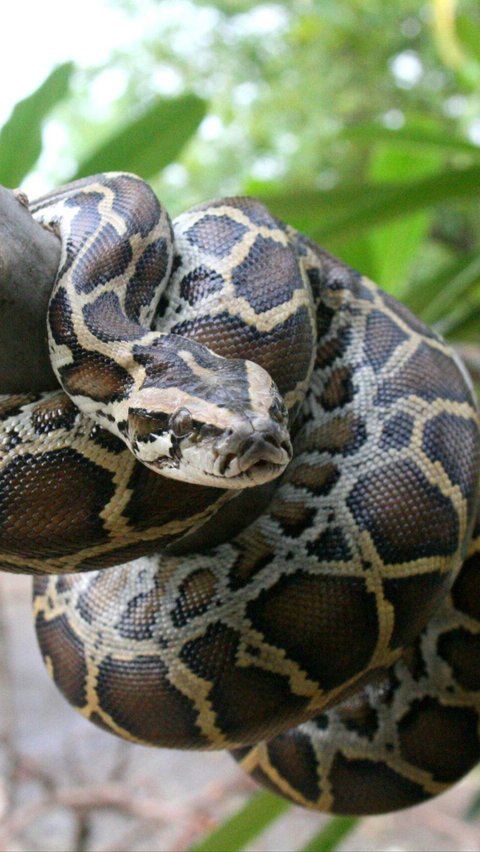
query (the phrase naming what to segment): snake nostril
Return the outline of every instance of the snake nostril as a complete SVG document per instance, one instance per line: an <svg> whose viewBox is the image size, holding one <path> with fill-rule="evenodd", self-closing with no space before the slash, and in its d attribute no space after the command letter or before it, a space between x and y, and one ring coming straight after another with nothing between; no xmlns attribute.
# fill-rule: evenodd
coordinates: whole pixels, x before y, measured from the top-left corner
<svg viewBox="0 0 480 852"><path fill-rule="evenodd" d="M279 444L278 440L272 435L267 434L263 436L265 441L277 448Z"/></svg>
<svg viewBox="0 0 480 852"><path fill-rule="evenodd" d="M264 441L272 446L276 449L283 450L286 454L290 456L292 451L290 442L286 437L282 440L281 436L276 436L273 434L265 434L262 436Z"/></svg>

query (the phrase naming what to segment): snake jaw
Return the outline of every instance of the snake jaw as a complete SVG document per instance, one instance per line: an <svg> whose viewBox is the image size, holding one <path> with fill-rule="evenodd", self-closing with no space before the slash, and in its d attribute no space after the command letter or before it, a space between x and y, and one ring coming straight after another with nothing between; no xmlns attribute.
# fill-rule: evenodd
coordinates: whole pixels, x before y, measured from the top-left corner
<svg viewBox="0 0 480 852"><path fill-rule="evenodd" d="M252 421L247 419L234 429L225 430L216 440L203 447L203 452L195 458L193 448L186 447L183 452L183 459L192 469L197 468L198 481L218 487L237 489L263 484L281 475L292 458L292 448L288 431L285 426L274 422L266 416ZM197 457L201 463L201 470L198 465Z"/></svg>
<svg viewBox="0 0 480 852"><path fill-rule="evenodd" d="M231 479L242 477L246 474L253 484L259 484L277 476L283 471L291 459L292 455L292 447L287 429L283 426L265 418L249 424L250 429L240 429L236 432L229 431L216 441L213 450L213 460L212 471L213 475Z"/></svg>
<svg viewBox="0 0 480 852"><path fill-rule="evenodd" d="M233 489L239 489L265 483L281 475L292 458L292 447L287 427L265 415L250 418L245 417L237 420L233 427L220 432L207 424L181 439L167 432L159 435L152 434L134 439L131 447L139 460L148 467L165 476L196 484Z"/></svg>

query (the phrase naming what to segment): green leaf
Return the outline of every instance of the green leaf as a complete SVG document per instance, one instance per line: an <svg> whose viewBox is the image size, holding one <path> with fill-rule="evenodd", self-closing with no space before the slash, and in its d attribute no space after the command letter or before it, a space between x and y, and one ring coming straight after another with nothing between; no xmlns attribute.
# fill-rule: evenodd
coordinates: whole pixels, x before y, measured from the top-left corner
<svg viewBox="0 0 480 852"><path fill-rule="evenodd" d="M480 322L480 304L475 306L468 304L460 307L454 312L439 323L434 325L434 329L440 334L445 337L456 340L473 340L478 339L478 329Z"/></svg>
<svg viewBox="0 0 480 852"><path fill-rule="evenodd" d="M472 198L476 187L480 186L480 166L476 165L464 169L448 170L423 178L402 183L380 185L373 183L341 187L327 192L302 188L295 188L283 194L262 194L262 199L276 215L288 221L296 227L307 230L310 236L324 241L330 239L345 242L375 225L382 224L443 202L464 198Z"/></svg>
<svg viewBox="0 0 480 852"><path fill-rule="evenodd" d="M373 278L390 291L400 297L408 280L419 250L428 232L431 217L422 211L411 216L407 216L381 228L377 228L372 231L372 240L374 244L376 268Z"/></svg>
<svg viewBox="0 0 480 852"><path fill-rule="evenodd" d="M452 261L451 257L432 273L422 277L420 281L416 280L412 281L402 294L402 299L412 312L424 319L426 313L429 309L431 304L437 297L443 289L448 287L451 281L462 272L465 267L469 264L471 256L466 255Z"/></svg>
<svg viewBox="0 0 480 852"><path fill-rule="evenodd" d="M151 107L136 120L122 128L89 156L79 167L73 179L104 171L116 170L133 172L145 179L152 177L176 158L185 144L196 130L206 113L206 101L192 94L185 94L176 98L166 99L158 98Z"/></svg>
<svg viewBox="0 0 480 852"><path fill-rule="evenodd" d="M465 819L468 821L472 821L477 820L480 816L480 792L477 792L468 806L465 813Z"/></svg>
<svg viewBox="0 0 480 852"><path fill-rule="evenodd" d="M412 266L429 227L431 215L423 210L392 222L372 228L368 233L373 264L371 269L358 267L363 272L399 296L404 288ZM403 149L391 148L383 142L374 146L368 175L378 184L395 183L400 179L420 178L438 171L442 166L441 156L436 150L424 149L417 152L415 157Z"/></svg>
<svg viewBox="0 0 480 852"><path fill-rule="evenodd" d="M463 257L463 264L456 274L452 275L437 291L424 311L423 316L425 322L430 323L438 322L449 314L455 312L460 304L464 306L466 299L472 296L473 291L477 289L480 283L480 254L469 259Z"/></svg>
<svg viewBox="0 0 480 852"><path fill-rule="evenodd" d="M53 107L67 95L71 76L74 69L73 63L68 62L55 68L36 91L16 104L10 117L0 131L0 183L14 187L18 186L27 173L32 169L40 155L42 148L41 130L43 122Z"/></svg>
<svg viewBox="0 0 480 852"><path fill-rule="evenodd" d="M357 817L343 816L333 816L326 824L311 840L302 850L302 852L330 852L338 847L343 838L351 832L361 820Z"/></svg>
<svg viewBox="0 0 480 852"><path fill-rule="evenodd" d="M457 339L478 340L478 330L480 323L480 294L476 294L476 298L472 297L463 300L452 311L433 326L437 332L444 336L448 336Z"/></svg>
<svg viewBox="0 0 480 852"><path fill-rule="evenodd" d="M354 269L359 270L367 276L376 281L381 279L376 270L376 260L372 248L372 242L370 238L371 234L361 234L351 241L339 244L338 250L341 254L342 260ZM336 251L335 240L328 246L334 255Z"/></svg>
<svg viewBox="0 0 480 852"><path fill-rule="evenodd" d="M480 61L480 28L472 15L460 14L457 17L457 30L463 46L467 48L472 57L479 61Z"/></svg>
<svg viewBox="0 0 480 852"><path fill-rule="evenodd" d="M283 813L291 807L288 802L271 793L264 791L253 796L242 809L212 832L198 845L191 847L190 852L237 852L245 847L247 843L260 834Z"/></svg>
<svg viewBox="0 0 480 852"><path fill-rule="evenodd" d="M407 148L416 148L433 149L444 154L468 154L480 159L480 147L462 138L446 132L445 127L427 126L419 124L410 125L397 129L391 129L379 124L368 123L349 127L342 132L342 136L351 140L364 141L369 144L382 142L394 147L399 147L403 152Z"/></svg>

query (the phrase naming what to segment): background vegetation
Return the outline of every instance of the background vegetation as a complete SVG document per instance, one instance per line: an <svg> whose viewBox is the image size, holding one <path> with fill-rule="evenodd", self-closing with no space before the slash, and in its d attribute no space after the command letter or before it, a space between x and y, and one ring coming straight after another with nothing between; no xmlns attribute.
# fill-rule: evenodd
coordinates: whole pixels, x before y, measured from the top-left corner
<svg viewBox="0 0 480 852"><path fill-rule="evenodd" d="M99 170L131 169L150 181L173 214L207 197L249 193L266 201L272 210L395 294L459 346L476 378L479 372L478 331L480 315L480 216L478 197L480 178L480 7L476 0L434 0L422 3L417 0L299 0L259 3L248 0L164 0L119 0L116 4L132 21L132 37L128 48L117 46L112 32L109 61L98 67L79 67L69 62L56 67L29 97L18 103L0 132L0 184L23 185L32 193ZM287 806L265 792L218 835L204 842L200 849L241 849ZM308 849L331 849L355 823L338 820L309 844Z"/></svg>

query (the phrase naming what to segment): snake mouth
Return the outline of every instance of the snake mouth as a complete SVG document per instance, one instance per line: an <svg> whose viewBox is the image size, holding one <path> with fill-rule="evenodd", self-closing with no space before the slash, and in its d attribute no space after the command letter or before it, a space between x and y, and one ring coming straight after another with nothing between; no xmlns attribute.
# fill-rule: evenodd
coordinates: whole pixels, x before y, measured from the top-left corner
<svg viewBox="0 0 480 852"><path fill-rule="evenodd" d="M263 484L280 476L284 471L292 457L292 449L289 439L282 439L280 446L262 438L258 440L256 438L243 448L244 452L240 453L231 451L223 453L214 449L201 459L195 459L187 453L176 458L163 457L147 464L151 468L162 475L194 484L203 485L226 489L240 489Z"/></svg>
<svg viewBox="0 0 480 852"><path fill-rule="evenodd" d="M239 447L237 452L232 451L222 452L214 449L213 463L209 474L221 479L224 487L235 487L260 484L277 477L284 471L292 456L292 449L289 437L284 435L272 437L273 435L255 432Z"/></svg>
<svg viewBox="0 0 480 852"><path fill-rule="evenodd" d="M247 470L222 476L205 472L205 476L214 478L224 488L238 488L251 487L265 483L280 476L285 470L287 463L283 464L276 464L272 462L261 460L250 466Z"/></svg>
<svg viewBox="0 0 480 852"><path fill-rule="evenodd" d="M263 484L281 475L292 458L293 451L288 431L284 426L263 418L257 427L251 421L247 421L241 428L224 430L221 435L212 435L205 431L202 440L195 436L186 436L184 440L177 440L170 448L168 456L164 454L142 459L144 464L166 477L173 478L194 484L203 485L226 489L240 489Z"/></svg>
<svg viewBox="0 0 480 852"><path fill-rule="evenodd" d="M286 464L277 464L265 461L259 461L244 471L228 475L215 474L211 471L191 468L183 470L181 463L167 459L148 464L147 467L168 478L176 479L187 483L224 489L242 489L264 484L279 477L285 470Z"/></svg>

